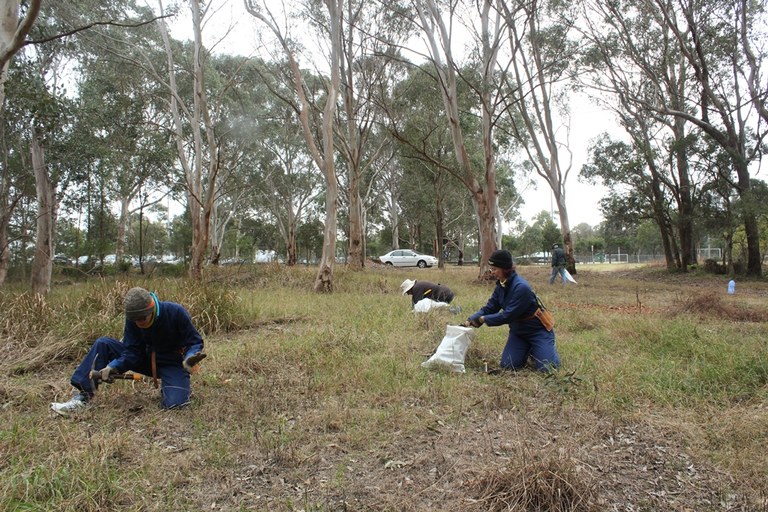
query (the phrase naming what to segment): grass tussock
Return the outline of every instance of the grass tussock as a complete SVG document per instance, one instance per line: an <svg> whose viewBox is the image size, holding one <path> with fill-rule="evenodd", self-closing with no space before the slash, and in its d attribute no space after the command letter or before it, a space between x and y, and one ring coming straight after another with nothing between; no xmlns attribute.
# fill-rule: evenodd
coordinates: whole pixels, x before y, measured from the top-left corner
<svg viewBox="0 0 768 512"><path fill-rule="evenodd" d="M757 309L742 305L737 305L732 301L724 299L722 295L714 292L709 292L682 298L678 298L673 309L672 313L676 315L683 314L690 314L711 319L736 321L745 322L768 322L768 309L762 308Z"/></svg>
<svg viewBox="0 0 768 512"><path fill-rule="evenodd" d="M483 505L483 509L492 512L516 511L523 512L590 512L600 510L597 506L596 486L579 474L574 461L559 457L535 457L523 458L500 469L494 469L471 480L468 485L477 501Z"/></svg>
<svg viewBox="0 0 768 512"><path fill-rule="evenodd" d="M185 305L199 330L205 335L242 328L251 321L239 308L237 296L230 288L214 284L203 284L172 280L158 280L149 284L118 280L112 281L100 280L80 286L70 286L56 290L47 297L26 292L18 294L0 294L0 309L6 312L0 323L0 349L14 357L0 359L0 373L22 374L37 370L52 361L75 361L81 357L95 339L100 336L121 337L124 322L123 303L126 292L133 286L145 286L158 293L160 300L171 300Z"/></svg>

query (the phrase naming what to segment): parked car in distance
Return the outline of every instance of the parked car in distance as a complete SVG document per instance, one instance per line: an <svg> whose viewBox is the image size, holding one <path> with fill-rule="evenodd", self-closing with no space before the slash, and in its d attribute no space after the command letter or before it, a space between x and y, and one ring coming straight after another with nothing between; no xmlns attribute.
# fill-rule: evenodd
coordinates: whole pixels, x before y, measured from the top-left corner
<svg viewBox="0 0 768 512"><path fill-rule="evenodd" d="M65 255L63 254L59 254L54 256L52 260L54 264L67 265L73 265L73 261Z"/></svg>
<svg viewBox="0 0 768 512"><path fill-rule="evenodd" d="M404 249L402 250L394 250L379 258L381 262L387 265L398 266L415 266L421 268L430 267L438 263L438 259L433 256L421 254L411 250Z"/></svg>

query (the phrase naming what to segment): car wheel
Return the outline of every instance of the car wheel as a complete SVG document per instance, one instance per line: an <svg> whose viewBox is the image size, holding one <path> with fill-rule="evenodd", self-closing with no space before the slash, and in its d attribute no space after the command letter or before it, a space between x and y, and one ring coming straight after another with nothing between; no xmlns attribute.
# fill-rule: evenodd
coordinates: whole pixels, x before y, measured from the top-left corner
<svg viewBox="0 0 768 512"><path fill-rule="evenodd" d="M388 261L384 263L386 264L385 265L389 266L393 266L393 263L389 261Z"/></svg>
<svg viewBox="0 0 768 512"><path fill-rule="evenodd" d="M427 266L425 261L423 260L419 260L417 264L418 267L421 268L425 268Z"/></svg>

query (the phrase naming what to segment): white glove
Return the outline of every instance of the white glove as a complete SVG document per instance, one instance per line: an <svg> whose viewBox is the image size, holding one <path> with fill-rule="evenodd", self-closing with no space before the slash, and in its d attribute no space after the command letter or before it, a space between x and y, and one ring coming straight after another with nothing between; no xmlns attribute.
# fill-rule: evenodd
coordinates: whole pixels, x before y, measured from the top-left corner
<svg viewBox="0 0 768 512"><path fill-rule="evenodd" d="M110 367L111 366L106 366L98 372L101 381L110 383L114 381L111 377L112 372L113 373L117 373L114 368Z"/></svg>

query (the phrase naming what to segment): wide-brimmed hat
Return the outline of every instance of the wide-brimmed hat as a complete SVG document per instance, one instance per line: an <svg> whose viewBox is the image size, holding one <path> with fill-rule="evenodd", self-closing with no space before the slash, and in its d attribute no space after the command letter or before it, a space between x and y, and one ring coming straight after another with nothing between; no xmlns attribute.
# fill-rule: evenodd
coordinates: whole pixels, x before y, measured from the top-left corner
<svg viewBox="0 0 768 512"><path fill-rule="evenodd" d="M400 286L400 289L403 295L407 294L408 290L409 292L416 282L415 280L406 279L403 282Z"/></svg>
<svg viewBox="0 0 768 512"><path fill-rule="evenodd" d="M513 265L513 260L511 255L509 251L503 250L495 250L491 255L488 261L489 265L499 268L504 269L511 269Z"/></svg>

